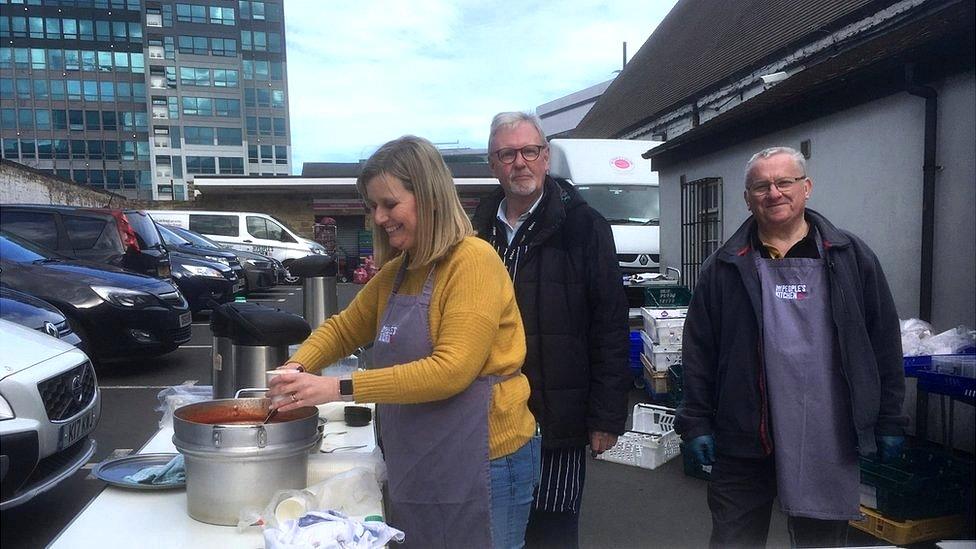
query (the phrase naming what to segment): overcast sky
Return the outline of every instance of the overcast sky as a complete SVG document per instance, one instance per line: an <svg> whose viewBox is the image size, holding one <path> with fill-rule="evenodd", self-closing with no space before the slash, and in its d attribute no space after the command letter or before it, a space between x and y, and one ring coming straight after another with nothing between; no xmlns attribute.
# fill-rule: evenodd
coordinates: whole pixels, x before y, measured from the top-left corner
<svg viewBox="0 0 976 549"><path fill-rule="evenodd" d="M622 43L627 41L628 57L632 57L677 0L544 1L430 0L348 2L335 0L287 0L285 4L293 170L300 174L303 162L354 162L369 155L384 142L411 132L439 144L456 143L460 147L485 148L491 116L503 110L533 110L539 105L612 78L622 63Z"/></svg>

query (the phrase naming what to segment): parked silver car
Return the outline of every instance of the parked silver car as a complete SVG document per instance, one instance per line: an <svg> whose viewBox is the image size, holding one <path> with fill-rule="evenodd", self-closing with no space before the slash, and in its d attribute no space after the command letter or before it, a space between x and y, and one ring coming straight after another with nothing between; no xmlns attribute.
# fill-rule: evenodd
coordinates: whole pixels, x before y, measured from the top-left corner
<svg viewBox="0 0 976 549"><path fill-rule="evenodd" d="M0 349L4 350L0 358L0 510L19 505L54 487L88 462L95 450L95 442L90 436L100 417L100 396L92 364L84 352L67 343L37 331L0 319Z"/></svg>

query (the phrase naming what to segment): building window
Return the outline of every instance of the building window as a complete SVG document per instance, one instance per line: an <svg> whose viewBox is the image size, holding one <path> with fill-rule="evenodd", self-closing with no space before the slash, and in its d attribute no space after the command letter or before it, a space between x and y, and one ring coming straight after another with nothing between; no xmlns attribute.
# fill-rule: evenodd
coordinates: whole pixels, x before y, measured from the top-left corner
<svg viewBox="0 0 976 549"><path fill-rule="evenodd" d="M221 157L219 160L220 174L235 174L244 175L244 165L243 158L239 157Z"/></svg>
<svg viewBox="0 0 976 549"><path fill-rule="evenodd" d="M217 145L242 146L242 137L240 128L216 128Z"/></svg>
<svg viewBox="0 0 976 549"><path fill-rule="evenodd" d="M178 4L176 6L176 13L177 21L193 23L206 23L206 7L202 5Z"/></svg>
<svg viewBox="0 0 976 549"><path fill-rule="evenodd" d="M232 39L211 38L211 54L215 56L222 56L233 57L237 55L237 41Z"/></svg>
<svg viewBox="0 0 976 549"><path fill-rule="evenodd" d="M211 98L199 97L182 97L182 108L184 116L213 116L213 101Z"/></svg>
<svg viewBox="0 0 976 549"><path fill-rule="evenodd" d="M214 99L215 115L219 117L240 117L240 100L236 99L224 99L219 98Z"/></svg>
<svg viewBox="0 0 976 549"><path fill-rule="evenodd" d="M239 83L239 71L228 69L214 69L213 74L213 85L216 87L238 87Z"/></svg>
<svg viewBox="0 0 976 549"><path fill-rule="evenodd" d="M187 86L210 86L211 84L210 69L205 68L181 67L180 70L180 84Z"/></svg>
<svg viewBox="0 0 976 549"><path fill-rule="evenodd" d="M208 41L207 37L197 36L190 36L180 35L177 40L177 47L180 53L187 54L206 55L208 52Z"/></svg>
<svg viewBox="0 0 976 549"><path fill-rule="evenodd" d="M204 145L211 146L214 142L214 128L208 127L185 126L183 129L185 141L188 145Z"/></svg>
<svg viewBox="0 0 976 549"><path fill-rule="evenodd" d="M231 26L235 25L235 12L234 8L210 6L209 9L209 22L212 24L218 24Z"/></svg>
<svg viewBox="0 0 976 549"><path fill-rule="evenodd" d="M681 223L682 227L681 248L682 278L688 287L693 288L697 281L701 264L722 245L722 179L714 177L700 179L689 182L682 175L681 182Z"/></svg>
<svg viewBox="0 0 976 549"><path fill-rule="evenodd" d="M186 173L191 174L216 174L216 165L214 157L186 156Z"/></svg>

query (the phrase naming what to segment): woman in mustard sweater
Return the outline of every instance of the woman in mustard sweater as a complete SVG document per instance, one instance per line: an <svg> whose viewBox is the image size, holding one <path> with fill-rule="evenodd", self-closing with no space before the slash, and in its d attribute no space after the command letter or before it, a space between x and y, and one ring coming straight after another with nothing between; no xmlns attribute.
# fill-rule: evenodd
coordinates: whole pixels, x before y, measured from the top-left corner
<svg viewBox="0 0 976 549"><path fill-rule="evenodd" d="M381 270L364 286L347 308L318 327L283 368L303 367L313 373L372 340L374 369L354 373L350 381L305 373L283 374L272 378L270 396L285 396L278 408L282 410L340 400L377 403L380 432L389 476L390 524L405 531L405 544L418 547L521 547L540 461L534 419L527 406L530 385L520 370L526 351L523 327L512 284L504 266L490 245L476 237L456 193L451 175L434 145L421 138L408 136L386 143L366 163L356 183L374 222L374 247Z"/></svg>

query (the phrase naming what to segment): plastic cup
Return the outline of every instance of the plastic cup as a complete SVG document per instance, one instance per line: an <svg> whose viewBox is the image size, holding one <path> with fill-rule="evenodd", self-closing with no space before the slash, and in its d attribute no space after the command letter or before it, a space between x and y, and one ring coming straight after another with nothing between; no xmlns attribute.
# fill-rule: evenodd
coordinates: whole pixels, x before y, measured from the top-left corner
<svg viewBox="0 0 976 549"><path fill-rule="evenodd" d="M296 497L290 497L279 502L274 511L275 517L280 525L288 520L296 520L306 514L307 511L305 499Z"/></svg>

